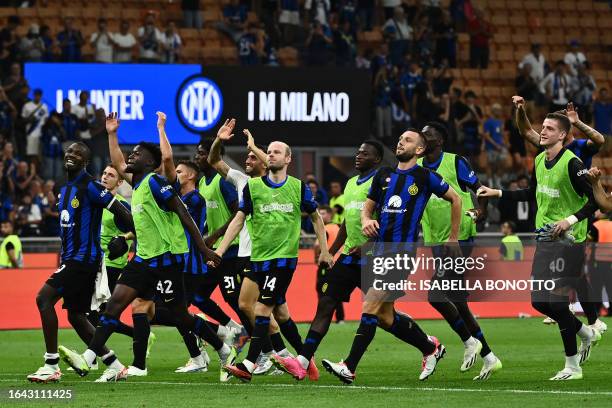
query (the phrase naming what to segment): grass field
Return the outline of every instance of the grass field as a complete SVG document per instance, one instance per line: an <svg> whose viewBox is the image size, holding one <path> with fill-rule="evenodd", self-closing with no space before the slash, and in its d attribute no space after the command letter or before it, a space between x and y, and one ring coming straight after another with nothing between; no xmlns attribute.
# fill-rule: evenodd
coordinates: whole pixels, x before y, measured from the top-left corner
<svg viewBox="0 0 612 408"><path fill-rule="evenodd" d="M230 384L218 384L218 364L214 358L208 373L174 374L174 369L186 361L186 352L177 332L169 328L154 327L158 339L149 362L149 376L145 378L131 378L125 382L109 384L93 384L100 372L92 372L87 378L79 378L62 366L64 376L60 384L38 385L28 383L25 377L41 365L44 349L41 331L0 331L0 406L27 405L35 406L124 407L176 407L189 406L212 407L218 406L245 407L299 407L414 406L437 406L446 405L454 407L559 406L612 406L612 342L607 333L583 368L583 381L553 382L546 380L563 367L563 355L558 328L541 325L541 319L528 319L482 319L481 325L494 351L503 361L504 369L486 382L471 381L482 365L481 359L469 373L459 373L463 349L461 342L442 321L421 321L423 328L429 333L438 336L449 349L435 374L427 382L419 382L420 358L419 353L380 329L361 363L354 386L344 386L322 369L320 382L314 383L305 382L298 383L286 375L255 378L251 384L240 384L234 378ZM341 359L347 355L356 327L354 323L332 326L319 351L317 358ZM7 399L8 390L26 388L71 388L75 397L70 401L15 402ZM131 363L131 341L120 335L114 335L109 343L125 364ZM62 330L59 343L82 351L83 345L71 330ZM300 331L304 336L308 326L300 325Z"/></svg>

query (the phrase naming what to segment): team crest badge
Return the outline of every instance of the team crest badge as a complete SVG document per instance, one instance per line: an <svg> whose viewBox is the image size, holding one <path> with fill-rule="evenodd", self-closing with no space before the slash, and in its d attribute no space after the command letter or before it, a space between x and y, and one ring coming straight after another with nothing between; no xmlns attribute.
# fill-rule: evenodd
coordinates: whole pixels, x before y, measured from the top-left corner
<svg viewBox="0 0 612 408"><path fill-rule="evenodd" d="M417 186L413 183L408 189L409 194L414 196L415 195L419 192L419 190Z"/></svg>
<svg viewBox="0 0 612 408"><path fill-rule="evenodd" d="M80 204L78 199L75 196L71 202L72 209L73 208L78 208L79 204Z"/></svg>

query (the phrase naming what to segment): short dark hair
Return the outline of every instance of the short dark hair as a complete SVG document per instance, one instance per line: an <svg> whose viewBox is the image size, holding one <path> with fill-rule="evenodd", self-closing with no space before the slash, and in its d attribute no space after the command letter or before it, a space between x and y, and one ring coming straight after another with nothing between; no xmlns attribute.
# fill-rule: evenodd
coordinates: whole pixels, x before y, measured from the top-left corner
<svg viewBox="0 0 612 408"><path fill-rule="evenodd" d="M477 98L477 96L474 91L470 90L469 90L465 93L465 97L468 98Z"/></svg>
<svg viewBox="0 0 612 408"><path fill-rule="evenodd" d="M86 159L89 161L91 157L91 151L89 147L83 142L79 141L75 141L77 142L72 143L78 145L79 147L83 149L86 155Z"/></svg>
<svg viewBox="0 0 612 408"><path fill-rule="evenodd" d="M382 159L384 155L384 149L382 144L375 140L370 139L363 141L362 145L363 144L366 144L371 146L374 148L378 155L378 157Z"/></svg>
<svg viewBox="0 0 612 408"><path fill-rule="evenodd" d="M116 172L117 171L118 180L124 180L120 173L117 170L112 163L107 163L104 168L109 167L113 168L113 170L114 168Z"/></svg>
<svg viewBox="0 0 612 408"><path fill-rule="evenodd" d="M452 90L453 94L454 94L458 97L460 98L461 97L463 93L461 89L459 88L454 87Z"/></svg>
<svg viewBox="0 0 612 408"><path fill-rule="evenodd" d="M307 184L315 184L318 188L319 184L316 180L312 179L310 180L309 181L308 179Z"/></svg>
<svg viewBox="0 0 612 408"><path fill-rule="evenodd" d="M162 157L161 151L159 146L153 143L144 141L140 141L137 145L148 151L152 156L155 166L154 164L155 169L161 165Z"/></svg>
<svg viewBox="0 0 612 408"><path fill-rule="evenodd" d="M429 127L434 129L441 136L444 141L448 140L448 131L445 125L441 123L436 121L431 121L433 122L427 122L424 127Z"/></svg>
<svg viewBox="0 0 612 408"><path fill-rule="evenodd" d="M107 19L104 17L100 17L97 22L99 23L97 24L104 22L102 23L107 23Z"/></svg>
<svg viewBox="0 0 612 408"><path fill-rule="evenodd" d="M183 165L190 168L192 170L197 174L195 175L199 174L200 170L198 165L194 162L191 160L181 160L177 163L177 167L179 165Z"/></svg>
<svg viewBox="0 0 612 408"><path fill-rule="evenodd" d="M199 144L202 148L209 152L211 151L212 145L214 141L215 140L209 139L202 139ZM221 147L220 152L221 150L221 155L224 155L225 153L225 148L223 144L221 144Z"/></svg>
<svg viewBox="0 0 612 408"><path fill-rule="evenodd" d="M37 88L33 90L33 94L36 95L42 95L43 93L42 89L38 88Z"/></svg>
<svg viewBox="0 0 612 408"><path fill-rule="evenodd" d="M517 227L515 222L510 220L503 222L508 225L512 232L515 232Z"/></svg>
<svg viewBox="0 0 612 408"><path fill-rule="evenodd" d="M318 206L319 211L320 210L324 210L327 211L331 213L333 213L333 212L332 208L328 205L322 205Z"/></svg>
<svg viewBox="0 0 612 408"><path fill-rule="evenodd" d="M552 119L557 121L561 127L561 130L566 131L564 132L569 133L571 128L571 123L569 119L566 115L560 113L554 112L546 115L547 120L548 119Z"/></svg>

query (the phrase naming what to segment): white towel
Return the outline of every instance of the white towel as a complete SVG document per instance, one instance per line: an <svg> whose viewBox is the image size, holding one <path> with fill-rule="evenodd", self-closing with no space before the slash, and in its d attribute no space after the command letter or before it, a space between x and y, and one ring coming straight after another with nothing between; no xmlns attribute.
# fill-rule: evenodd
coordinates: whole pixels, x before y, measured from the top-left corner
<svg viewBox="0 0 612 408"><path fill-rule="evenodd" d="M91 303L91 310L98 310L101 305L106 302L110 299L111 295L109 288L106 268L104 260L100 269L97 274L95 284L95 290L92 296Z"/></svg>

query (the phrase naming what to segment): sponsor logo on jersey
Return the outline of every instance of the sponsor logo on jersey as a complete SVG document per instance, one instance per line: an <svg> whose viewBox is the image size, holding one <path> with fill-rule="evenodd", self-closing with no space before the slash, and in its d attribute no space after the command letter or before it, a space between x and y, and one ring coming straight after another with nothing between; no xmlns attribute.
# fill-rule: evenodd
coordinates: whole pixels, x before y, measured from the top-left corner
<svg viewBox="0 0 612 408"><path fill-rule="evenodd" d="M215 200L207 200L206 203L206 207L209 208L215 209L219 208L219 205L217 201Z"/></svg>
<svg viewBox="0 0 612 408"><path fill-rule="evenodd" d="M537 191L548 196L552 198L556 198L560 197L560 191L557 189L546 186L547 185L538 184L537 189Z"/></svg>
<svg viewBox="0 0 612 408"><path fill-rule="evenodd" d="M275 203L265 204L260 204L259 207L260 212L264 213L267 212L272 212L277 211L279 212L290 213L294 211L293 203L288 203L284 204L273 202Z"/></svg>
<svg viewBox="0 0 612 408"><path fill-rule="evenodd" d="M351 201L345 206L345 210L362 210L365 204L365 201Z"/></svg>

